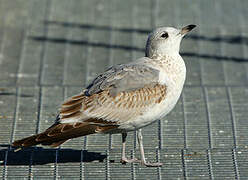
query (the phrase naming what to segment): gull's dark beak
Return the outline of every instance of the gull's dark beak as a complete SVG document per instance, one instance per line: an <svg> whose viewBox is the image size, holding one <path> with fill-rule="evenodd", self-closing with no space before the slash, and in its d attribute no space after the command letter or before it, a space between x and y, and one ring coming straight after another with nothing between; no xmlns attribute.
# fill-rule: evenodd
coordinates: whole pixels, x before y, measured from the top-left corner
<svg viewBox="0 0 248 180"><path fill-rule="evenodd" d="M193 25L188 25L182 28L180 32L181 35L185 35L186 34L196 27L196 25L195 25L191 24Z"/></svg>

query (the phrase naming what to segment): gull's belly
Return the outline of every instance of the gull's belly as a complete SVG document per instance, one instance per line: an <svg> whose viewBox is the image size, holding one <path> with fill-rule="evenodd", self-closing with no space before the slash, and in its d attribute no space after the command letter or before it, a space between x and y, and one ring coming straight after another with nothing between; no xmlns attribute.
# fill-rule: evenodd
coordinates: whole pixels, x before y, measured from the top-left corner
<svg viewBox="0 0 248 180"><path fill-rule="evenodd" d="M124 124L123 123L120 127L120 129L124 129L127 131L132 131L143 127L148 125L157 120L164 117L165 116L173 109L177 102L180 96L182 89L181 87L180 89L173 90L168 91L166 98L161 102L147 109L147 111L140 116L135 119L133 119Z"/></svg>

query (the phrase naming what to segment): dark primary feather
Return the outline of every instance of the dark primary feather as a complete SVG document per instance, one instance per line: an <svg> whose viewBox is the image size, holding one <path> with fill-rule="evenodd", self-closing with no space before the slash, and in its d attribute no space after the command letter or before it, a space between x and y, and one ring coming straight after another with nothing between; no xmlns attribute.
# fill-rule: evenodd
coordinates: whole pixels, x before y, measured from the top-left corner
<svg viewBox="0 0 248 180"><path fill-rule="evenodd" d="M27 147L37 145L39 144L53 146L51 147L56 147L68 140L74 138L87 135L96 133L97 132L104 132L118 127L117 125L111 124L103 125L99 123L94 123L99 121L95 120L92 120L92 123L89 119L88 122L77 123L73 123L55 124L42 133L38 134L13 142L12 146L17 147Z"/></svg>

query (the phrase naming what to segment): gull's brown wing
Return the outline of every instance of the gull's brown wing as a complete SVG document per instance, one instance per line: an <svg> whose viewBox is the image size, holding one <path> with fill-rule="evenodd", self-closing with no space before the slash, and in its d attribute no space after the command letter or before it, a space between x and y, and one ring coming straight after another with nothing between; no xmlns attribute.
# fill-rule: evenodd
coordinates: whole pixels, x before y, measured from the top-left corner
<svg viewBox="0 0 248 180"><path fill-rule="evenodd" d="M139 89L126 92L120 92L115 96L111 96L110 90L106 90L88 97L84 95L78 96L73 97L64 103L60 111L60 122L63 123L77 121L87 122L92 121L88 119L100 119L106 123L113 123L120 124L127 121L134 119L143 114L149 108L161 102L166 96L166 85L154 84L156 85L148 85L144 87Z"/></svg>

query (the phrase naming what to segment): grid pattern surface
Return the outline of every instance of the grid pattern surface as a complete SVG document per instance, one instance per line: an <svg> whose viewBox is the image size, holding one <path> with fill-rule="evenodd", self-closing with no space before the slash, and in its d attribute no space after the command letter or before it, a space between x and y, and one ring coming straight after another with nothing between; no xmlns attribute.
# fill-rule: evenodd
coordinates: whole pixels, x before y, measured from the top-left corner
<svg viewBox="0 0 248 180"><path fill-rule="evenodd" d="M248 20L248 1L244 0L235 1L231 0L206 1L192 0L188 1L178 0L169 1L163 0L70 0L0 0L0 176L4 179L145 179L248 179L248 132ZM143 129L145 153L149 161L161 161L164 165L160 168L147 168L137 164L120 165L121 135L93 135L72 140L55 149L44 147L29 148L22 151L15 152L7 145L17 139L43 131L53 123L60 103L67 97L76 94L98 74L108 67L114 64L125 63L144 55L144 46L148 33L156 26L180 26L189 24L198 24L197 30L183 40L181 52L187 67L187 78L185 87L180 100L173 111L166 117ZM128 157L139 156L134 133L129 133L128 140Z"/></svg>

